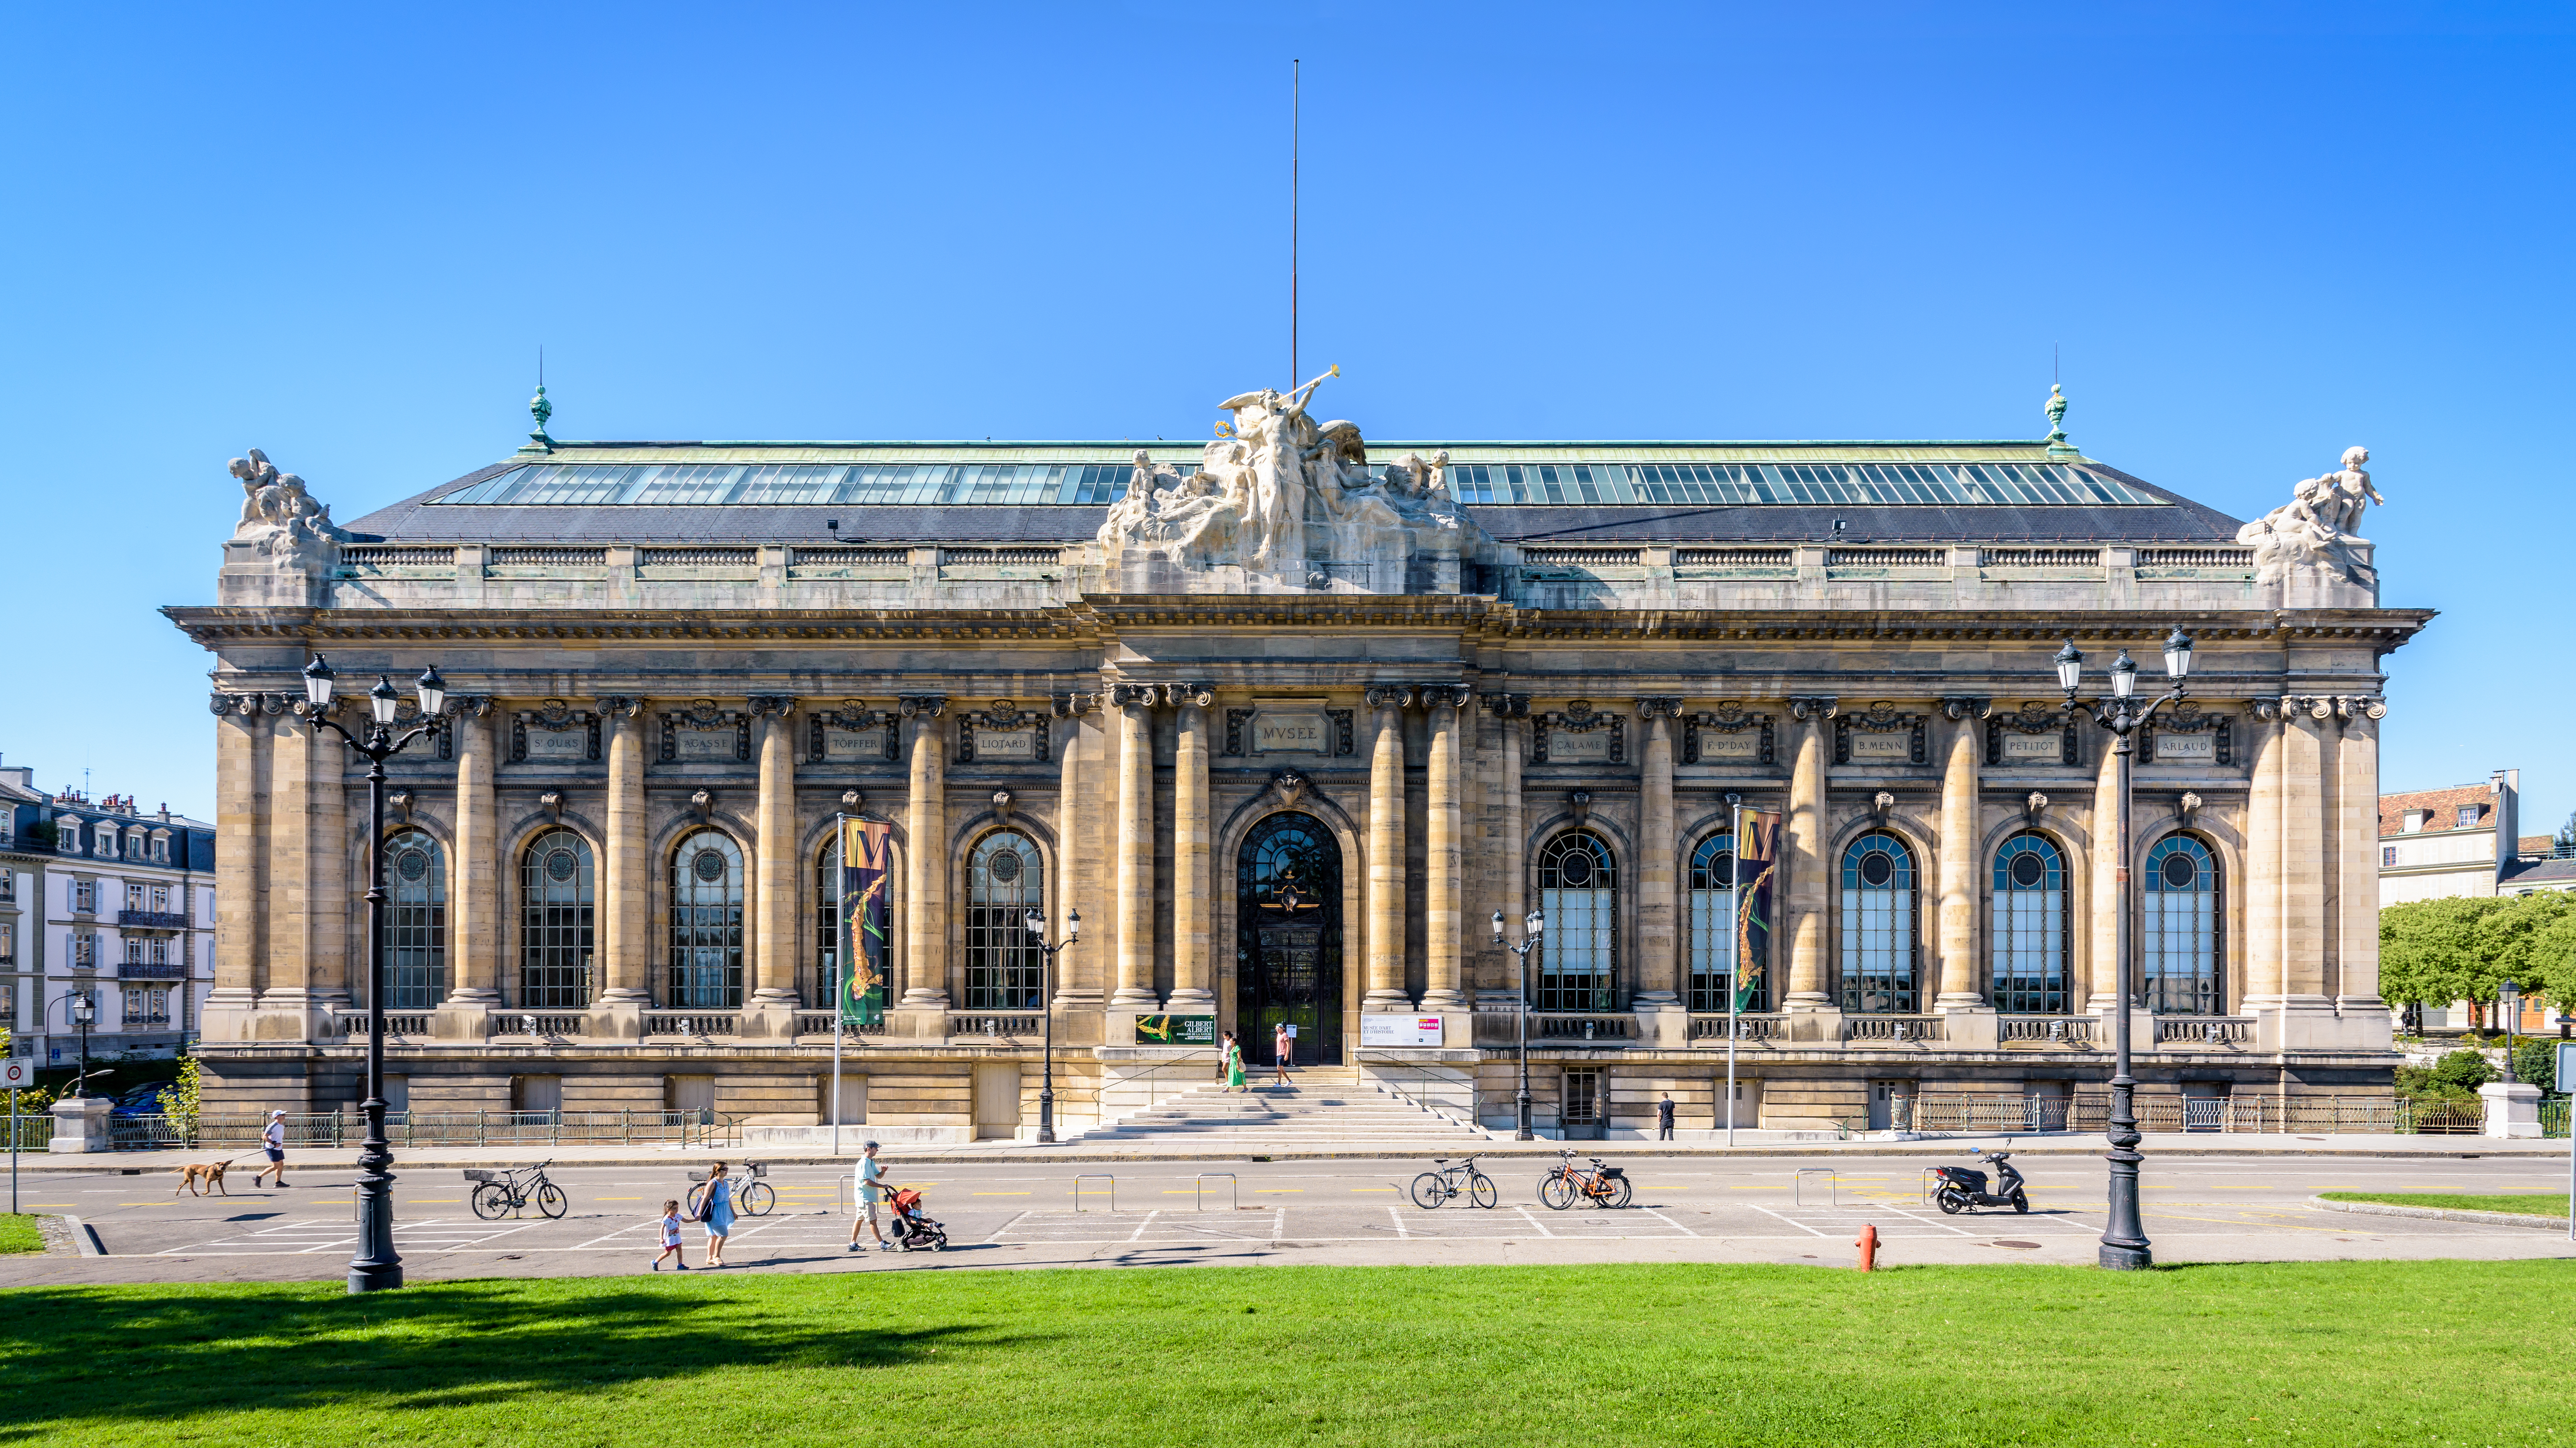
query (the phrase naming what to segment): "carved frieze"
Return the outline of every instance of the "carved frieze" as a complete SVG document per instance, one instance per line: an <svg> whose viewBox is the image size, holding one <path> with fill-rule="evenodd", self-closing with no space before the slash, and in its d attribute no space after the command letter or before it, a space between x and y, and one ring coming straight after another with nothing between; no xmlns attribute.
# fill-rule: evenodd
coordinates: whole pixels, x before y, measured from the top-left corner
<svg viewBox="0 0 2576 1448"><path fill-rule="evenodd" d="M2079 763L2079 735L2074 714L2056 705L2040 701L2023 701L2014 712L1992 711L1986 719L1985 763L1990 766L2032 765L2073 767Z"/></svg>
<svg viewBox="0 0 2576 1448"><path fill-rule="evenodd" d="M1340 757L1352 756L1355 752L1355 711L1347 709L1326 709L1325 714L1332 726L1333 744L1333 755Z"/></svg>
<svg viewBox="0 0 2576 1448"><path fill-rule="evenodd" d="M893 762L898 757L898 718L893 711L869 708L862 700L846 699L834 707L809 709L807 716L808 761L819 763Z"/></svg>
<svg viewBox="0 0 2576 1448"><path fill-rule="evenodd" d="M1722 701L1711 710L1683 716L1682 762L1686 764L1711 763L1769 765L1775 763L1775 735L1772 715L1750 713L1737 701Z"/></svg>
<svg viewBox="0 0 2576 1448"><path fill-rule="evenodd" d="M1834 764L1923 765L1926 761L1925 716L1901 712L1887 701L1877 701L1860 713L1835 713Z"/></svg>
<svg viewBox="0 0 2576 1448"><path fill-rule="evenodd" d="M999 699L983 710L964 710L957 719L956 760L962 764L974 763L995 764L1044 761L1048 759L1048 732L1041 717L1033 711L1020 709L1013 700Z"/></svg>
<svg viewBox="0 0 2576 1448"><path fill-rule="evenodd" d="M1625 763L1625 717L1595 709L1588 700L1571 700L1564 710L1539 714L1539 727L1532 730L1530 763Z"/></svg>
<svg viewBox="0 0 2576 1448"><path fill-rule="evenodd" d="M600 757L600 721L596 712L575 709L564 699L546 699L534 710L520 710L513 714L508 760L515 763L595 763Z"/></svg>
<svg viewBox="0 0 2576 1448"><path fill-rule="evenodd" d="M2205 712L2196 700L2182 699L2162 710L2138 739L2139 763L2233 765L2233 723L2228 715Z"/></svg>
<svg viewBox="0 0 2576 1448"><path fill-rule="evenodd" d="M723 709L712 699L697 699L684 708L660 713L661 735L659 757L662 763L701 762L745 762L751 758L750 714Z"/></svg>

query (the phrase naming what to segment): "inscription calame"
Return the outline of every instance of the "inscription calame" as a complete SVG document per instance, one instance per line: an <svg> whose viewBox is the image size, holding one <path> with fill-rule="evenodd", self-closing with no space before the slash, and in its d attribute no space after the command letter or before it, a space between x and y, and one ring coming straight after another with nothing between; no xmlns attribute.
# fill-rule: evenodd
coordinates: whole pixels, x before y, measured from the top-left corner
<svg viewBox="0 0 2576 1448"><path fill-rule="evenodd" d="M1550 762L1563 763L1608 762L1613 735L1610 729L1604 728L1580 732L1561 729L1550 729L1547 753Z"/></svg>

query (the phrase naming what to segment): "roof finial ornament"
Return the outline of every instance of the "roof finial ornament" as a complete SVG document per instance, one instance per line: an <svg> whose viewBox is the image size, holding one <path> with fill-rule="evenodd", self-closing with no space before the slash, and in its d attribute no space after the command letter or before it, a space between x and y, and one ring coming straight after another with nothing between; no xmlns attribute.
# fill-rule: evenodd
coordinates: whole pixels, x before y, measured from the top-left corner
<svg viewBox="0 0 2576 1448"><path fill-rule="evenodd" d="M2061 385L2053 382L2050 397L2045 406L2045 412L2051 424L2051 432L2047 435L2048 455L2051 459L2080 457L2080 452L2071 446L2063 426L2063 418L2069 404L2063 394Z"/></svg>
<svg viewBox="0 0 2576 1448"><path fill-rule="evenodd" d="M520 450L526 452L552 453L554 440L548 435L547 428L553 409L547 398L542 376L542 348L539 349L538 380L535 392L528 405L530 413L536 425L529 435L529 443Z"/></svg>

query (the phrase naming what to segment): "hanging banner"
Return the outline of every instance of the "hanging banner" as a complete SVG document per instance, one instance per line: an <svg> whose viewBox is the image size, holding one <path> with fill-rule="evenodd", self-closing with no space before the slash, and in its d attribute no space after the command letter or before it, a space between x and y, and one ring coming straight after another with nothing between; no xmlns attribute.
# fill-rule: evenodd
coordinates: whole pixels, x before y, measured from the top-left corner
<svg viewBox="0 0 2576 1448"><path fill-rule="evenodd" d="M838 997L839 1021L846 1026L878 1026L883 1024L887 995L891 823L844 816L840 823L842 857L839 959L844 963Z"/></svg>
<svg viewBox="0 0 2576 1448"><path fill-rule="evenodd" d="M1767 993L1764 976L1770 946L1773 896L1779 855L1780 814L1748 810L1742 812L1735 867L1739 884L1736 959L1741 964L1734 1006L1738 1012L1753 1010Z"/></svg>

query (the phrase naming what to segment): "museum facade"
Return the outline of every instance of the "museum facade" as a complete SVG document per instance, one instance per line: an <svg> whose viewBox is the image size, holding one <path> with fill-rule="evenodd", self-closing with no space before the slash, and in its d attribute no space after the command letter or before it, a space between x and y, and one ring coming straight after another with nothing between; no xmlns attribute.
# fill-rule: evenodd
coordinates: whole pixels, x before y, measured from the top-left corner
<svg viewBox="0 0 2576 1448"><path fill-rule="evenodd" d="M202 1045L210 1104L330 1111L360 1094L367 809L362 763L308 719L300 673L317 654L356 684L437 668L449 690L437 729L390 763L388 1069L410 1111L703 1109L778 1122L829 1120L845 816L887 821L892 843L885 1011L845 1037L842 1115L895 1142L1027 1133L1051 1015L1059 1128L1079 1131L1208 1074L1191 1018L1243 1035L1260 1062L1277 1023L1298 1027L1300 1059L1507 1125L1524 1029L1543 1130L1641 1127L1669 1091L1687 1128L1720 1125L1730 1045L1742 1127L1883 1126L1906 1097L2063 1103L2107 1079L2120 920L2128 922L2141 1098L2386 1096L2395 1059L2376 979L2378 741L2383 660L2432 615L2379 607L2359 453L2246 524L2084 456L2068 442L1378 444L1306 412L1314 389L1232 398L1214 443L576 443L537 433L513 456L344 525L256 454L233 465L246 496L211 605L166 611L215 656L218 940ZM2088 657L2087 700L2125 650L2159 691L2163 642L2178 627L2196 643L2187 692L2137 738L2129 835L2117 839L2113 736L2063 704L2051 660L2069 639ZM1737 807L1778 820L1762 930L1732 929ZM1023 921L1034 908L1054 938L1082 918L1050 974Z"/></svg>

